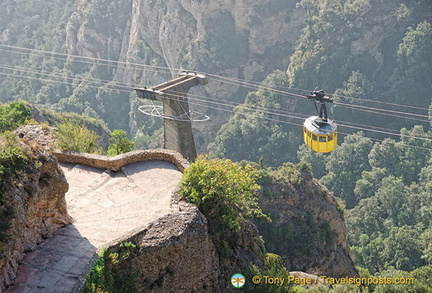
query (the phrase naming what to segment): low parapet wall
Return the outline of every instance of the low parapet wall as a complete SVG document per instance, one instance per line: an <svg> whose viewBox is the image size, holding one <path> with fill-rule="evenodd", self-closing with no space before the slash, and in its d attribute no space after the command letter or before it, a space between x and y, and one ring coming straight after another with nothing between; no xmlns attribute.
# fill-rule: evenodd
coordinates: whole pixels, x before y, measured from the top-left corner
<svg viewBox="0 0 432 293"><path fill-rule="evenodd" d="M113 170L114 171L119 171L124 166L135 163L140 162L154 160L166 161L174 164L182 173L189 165L189 163L182 155L175 151L164 149L155 149L151 150L137 150L111 157L108 156L74 152L64 151L52 151L52 154L62 163L80 164L96 168Z"/></svg>

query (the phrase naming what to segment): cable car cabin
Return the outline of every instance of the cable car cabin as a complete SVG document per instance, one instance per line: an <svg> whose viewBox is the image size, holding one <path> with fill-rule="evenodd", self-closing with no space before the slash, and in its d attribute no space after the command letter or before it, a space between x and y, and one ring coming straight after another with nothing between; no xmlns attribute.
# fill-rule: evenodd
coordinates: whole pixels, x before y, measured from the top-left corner
<svg viewBox="0 0 432 293"><path fill-rule="evenodd" d="M337 144L337 125L330 119L325 119L328 121L324 121L321 117L317 116L311 116L304 121L303 128L303 136L305 144L314 151L323 153L327 153L332 151L336 148Z"/></svg>

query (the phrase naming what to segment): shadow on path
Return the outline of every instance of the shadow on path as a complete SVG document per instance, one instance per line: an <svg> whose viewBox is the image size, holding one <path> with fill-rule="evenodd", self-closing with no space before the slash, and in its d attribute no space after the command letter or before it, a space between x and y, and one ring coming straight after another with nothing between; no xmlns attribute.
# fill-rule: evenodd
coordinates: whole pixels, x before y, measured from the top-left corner
<svg viewBox="0 0 432 293"><path fill-rule="evenodd" d="M41 243L36 250L27 254L18 267L18 276L14 286L6 289L5 293L18 292L33 293L78 292L98 253L102 248L114 243L133 230L141 228L171 212L170 202L173 191L179 182L182 174L173 164L162 161L147 161L124 166L121 171L116 172L108 170L103 170L81 165L60 163L69 184L69 189L66 195L68 214L74 218L74 224L60 229L50 238Z"/></svg>

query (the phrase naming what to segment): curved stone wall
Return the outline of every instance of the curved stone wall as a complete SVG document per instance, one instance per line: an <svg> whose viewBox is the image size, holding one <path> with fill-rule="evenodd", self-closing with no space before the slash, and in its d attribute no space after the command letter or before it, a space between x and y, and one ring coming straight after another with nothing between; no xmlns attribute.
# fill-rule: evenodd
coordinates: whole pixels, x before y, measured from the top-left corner
<svg viewBox="0 0 432 293"><path fill-rule="evenodd" d="M119 171L124 166L138 162L154 160L166 161L173 164L182 172L189 166L189 162L184 158L178 152L165 149L155 149L151 150L137 150L111 157L100 155L63 151L52 151L52 153L58 160L60 162L75 164L80 164L102 169L107 169L115 171Z"/></svg>

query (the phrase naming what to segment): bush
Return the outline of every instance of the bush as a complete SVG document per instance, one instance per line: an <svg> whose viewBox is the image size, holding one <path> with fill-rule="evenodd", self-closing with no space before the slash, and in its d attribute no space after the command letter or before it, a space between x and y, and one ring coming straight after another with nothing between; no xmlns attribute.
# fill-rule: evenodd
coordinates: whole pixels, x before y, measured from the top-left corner
<svg viewBox="0 0 432 293"><path fill-rule="evenodd" d="M246 165L242 167L229 160L213 159L208 161L207 156L199 156L191 166L185 170L180 185L180 194L188 201L198 206L199 210L205 215L208 220L210 231L220 245L223 241L232 242L232 232L238 232L244 219L253 217L266 218L258 205L257 191L261 188L256 182L258 175L257 170L250 165Z"/></svg>
<svg viewBox="0 0 432 293"><path fill-rule="evenodd" d="M25 169L29 161L27 157L18 143L13 133L9 132L4 132L2 136L0 136L0 241L4 241L8 238L7 231L10 225L10 220L13 216L13 211L12 207L7 205L5 201L4 194L10 185L13 178L17 176L19 172Z"/></svg>
<svg viewBox="0 0 432 293"><path fill-rule="evenodd" d="M84 290L84 293L98 293L102 292L106 293L123 292L136 292L136 280L138 275L133 271L131 267L126 266L122 263L128 260L132 254L136 251L136 245L129 242L124 242L119 245L114 252L110 252L109 249L104 249L101 253L99 258L95 263L86 279Z"/></svg>
<svg viewBox="0 0 432 293"><path fill-rule="evenodd" d="M13 130L24 124L31 119L31 115L30 111L26 106L24 102L13 102L7 105L0 106L0 133L9 130Z"/></svg>
<svg viewBox="0 0 432 293"><path fill-rule="evenodd" d="M288 281L289 271L284 267L282 258L278 254L268 253L265 256L264 270L255 265L251 264L246 268L245 272L246 282L244 288L244 292L270 292L285 293L292 292L292 285ZM284 283L279 285L273 284L266 284L263 276L268 276L272 278L276 278L283 279ZM261 277L261 284L254 284L251 279L255 276Z"/></svg>
<svg viewBox="0 0 432 293"><path fill-rule="evenodd" d="M95 132L91 131L84 126L82 126L69 122L65 121L62 123L57 125L57 131L55 134L57 141L58 139L57 145L60 149L78 152L87 153L93 153L100 154L101 150L97 142L99 136Z"/></svg>
<svg viewBox="0 0 432 293"><path fill-rule="evenodd" d="M124 130L115 130L111 133L110 138L110 144L107 151L108 155L113 156L132 151L132 150L134 146L134 142L131 141L127 138L126 133Z"/></svg>

